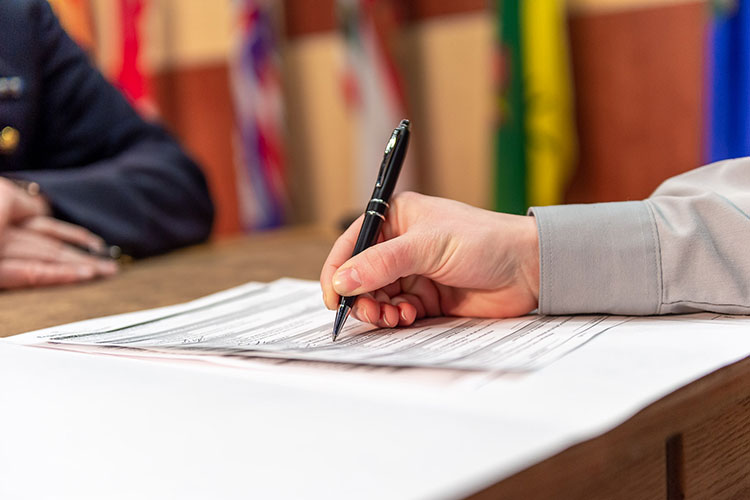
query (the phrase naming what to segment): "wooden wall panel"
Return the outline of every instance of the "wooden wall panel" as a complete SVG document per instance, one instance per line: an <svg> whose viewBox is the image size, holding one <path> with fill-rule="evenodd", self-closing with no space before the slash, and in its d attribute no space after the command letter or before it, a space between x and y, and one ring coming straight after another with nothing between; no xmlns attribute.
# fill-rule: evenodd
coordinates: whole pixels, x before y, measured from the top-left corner
<svg viewBox="0 0 750 500"><path fill-rule="evenodd" d="M449 15L480 11L486 11L494 4L494 0L411 0L403 2L411 19L420 20Z"/></svg>
<svg viewBox="0 0 750 500"><path fill-rule="evenodd" d="M432 19L417 24L410 28L404 42L408 49L405 67L405 76L413 123L412 139L418 165L420 190L427 194L451 198L477 206L490 208L492 195L493 142L495 103L492 81L493 46L495 27L493 18L482 12Z"/></svg>
<svg viewBox="0 0 750 500"><path fill-rule="evenodd" d="M287 36L293 37L334 30L337 26L336 7L336 0L285 0L284 4ZM493 0L396 0L397 6L408 19L415 21L455 14L488 10L493 3Z"/></svg>
<svg viewBox="0 0 750 500"><path fill-rule="evenodd" d="M289 190L292 202L291 222L310 224L317 223L336 228L344 217L363 210L359 203L354 203L352 194L353 177L352 160L354 156L352 148L354 139L349 111L345 104L341 91L341 74L344 55L341 39L333 33L321 33L288 44L283 53L288 140L287 147Z"/></svg>
<svg viewBox="0 0 750 500"><path fill-rule="evenodd" d="M580 143L580 163L568 194L568 202L608 201L644 198L666 178L701 165L702 97L704 38L707 9L702 3L686 3L661 7L597 15L574 16L570 23L571 45L577 100L576 106Z"/></svg>
<svg viewBox="0 0 750 500"><path fill-rule="evenodd" d="M705 4L712 0L567 0L567 6L569 10L576 13L581 12L595 13L612 12L620 12L631 9L653 8L667 5L671 5L691 3L701 3Z"/></svg>
<svg viewBox="0 0 750 500"><path fill-rule="evenodd" d="M285 0L284 4L286 35L291 38L317 33L331 31L335 29L337 25L337 20L335 10L335 0Z"/></svg>
<svg viewBox="0 0 750 500"><path fill-rule="evenodd" d="M204 168L216 209L214 234L218 236L230 235L239 231L240 226L234 166L233 131L235 120L229 82L228 67L225 63L211 65L165 70L156 74L153 81L157 101L165 122Z"/></svg>

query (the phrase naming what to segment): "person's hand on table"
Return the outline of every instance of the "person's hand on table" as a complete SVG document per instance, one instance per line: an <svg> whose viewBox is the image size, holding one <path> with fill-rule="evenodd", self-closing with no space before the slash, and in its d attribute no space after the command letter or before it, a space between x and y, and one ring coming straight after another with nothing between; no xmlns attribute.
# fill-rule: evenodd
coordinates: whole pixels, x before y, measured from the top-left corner
<svg viewBox="0 0 750 500"><path fill-rule="evenodd" d="M0 289L62 284L88 280L101 276L108 276L117 273L117 263L91 256L75 247L76 246L97 250L104 248L103 240L82 227L49 217L50 209L43 197L31 196L10 181L0 178Z"/></svg>
<svg viewBox="0 0 750 500"><path fill-rule="evenodd" d="M416 319L428 316L512 317L528 313L537 307L539 290L539 254L536 222L533 217L503 214L480 209L454 201L411 193L403 193L393 198L378 244L351 258L363 217L354 222L335 243L323 267L320 279L326 308L337 309L340 296L359 295L352 312L357 319L384 327L411 325Z"/></svg>

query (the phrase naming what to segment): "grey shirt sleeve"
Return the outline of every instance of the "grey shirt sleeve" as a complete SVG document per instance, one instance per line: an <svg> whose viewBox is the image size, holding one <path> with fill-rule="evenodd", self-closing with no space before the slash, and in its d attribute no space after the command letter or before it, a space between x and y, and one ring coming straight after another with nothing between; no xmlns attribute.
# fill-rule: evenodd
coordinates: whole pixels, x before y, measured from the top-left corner
<svg viewBox="0 0 750 500"><path fill-rule="evenodd" d="M529 212L537 218L540 244L540 287L539 310L543 314L603 313L640 315L708 311L737 314L750 314L750 204L750 157L715 163L672 178L664 182L648 199L641 201L543 207L533 207Z"/></svg>

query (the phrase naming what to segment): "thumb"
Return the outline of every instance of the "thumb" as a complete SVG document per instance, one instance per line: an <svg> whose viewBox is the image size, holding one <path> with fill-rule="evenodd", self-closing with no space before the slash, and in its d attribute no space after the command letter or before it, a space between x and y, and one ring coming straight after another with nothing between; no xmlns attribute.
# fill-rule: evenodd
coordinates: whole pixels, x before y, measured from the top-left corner
<svg viewBox="0 0 750 500"><path fill-rule="evenodd" d="M382 242L367 249L345 262L336 272L333 277L333 285L335 292L342 296L357 295L379 289L403 277L419 273L419 263L424 260L417 257L421 254L421 246L416 239L404 235Z"/></svg>

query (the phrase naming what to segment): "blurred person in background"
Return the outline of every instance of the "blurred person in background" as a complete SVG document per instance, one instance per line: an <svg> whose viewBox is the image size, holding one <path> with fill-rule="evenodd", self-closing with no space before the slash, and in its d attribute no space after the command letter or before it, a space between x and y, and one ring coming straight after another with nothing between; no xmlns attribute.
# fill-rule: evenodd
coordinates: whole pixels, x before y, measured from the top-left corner
<svg viewBox="0 0 750 500"><path fill-rule="evenodd" d="M205 240L211 231L213 208L204 177L198 167L161 126L145 122L91 64L86 54L66 35L46 0L0 1L0 289L74 282L115 274L118 268L113 261L94 257L77 247L99 251L107 245L116 245L132 257L145 257Z"/></svg>
<svg viewBox="0 0 750 500"><path fill-rule="evenodd" d="M484 210L449 200L406 192L394 198L383 226L381 242L351 258L362 217L336 241L322 270L321 281L325 304L330 310L338 307L339 296L360 295L351 313L358 319L383 327L405 326L424 316L515 317L535 311L546 314L606 313L610 314L647 315L709 311L730 314L750 314L750 157L718 162L666 180L647 200L637 201L534 207L526 217Z"/></svg>

